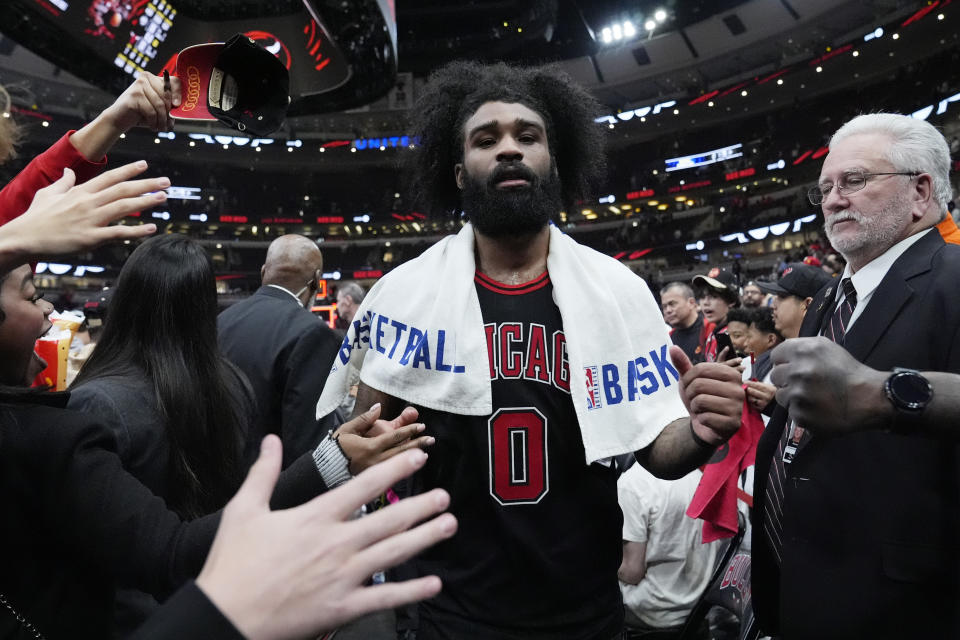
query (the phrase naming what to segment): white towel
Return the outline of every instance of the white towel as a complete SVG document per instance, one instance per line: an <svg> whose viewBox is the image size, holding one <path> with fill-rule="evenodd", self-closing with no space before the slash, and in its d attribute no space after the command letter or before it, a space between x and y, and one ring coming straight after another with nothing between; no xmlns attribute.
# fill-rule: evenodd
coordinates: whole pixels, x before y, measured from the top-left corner
<svg viewBox="0 0 960 640"><path fill-rule="evenodd" d="M413 404L464 415L489 415L493 411L486 339L475 285L474 231L468 223L457 235L444 238L417 258L398 267L375 284L364 299L343 342L317 406L318 418L334 410L358 379L370 387ZM678 374L666 354L671 341L659 309L645 282L620 263L572 240L551 224L547 264L555 301L561 314L568 352L572 395L588 463L641 449L653 441L668 423L688 415L678 392Z"/></svg>

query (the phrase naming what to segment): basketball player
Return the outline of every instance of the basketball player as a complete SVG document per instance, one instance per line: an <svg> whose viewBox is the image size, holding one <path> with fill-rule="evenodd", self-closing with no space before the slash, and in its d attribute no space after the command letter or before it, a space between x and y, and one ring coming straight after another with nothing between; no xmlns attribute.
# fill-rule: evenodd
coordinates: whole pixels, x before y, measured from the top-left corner
<svg viewBox="0 0 960 640"><path fill-rule="evenodd" d="M432 212L464 211L472 224L475 276L455 286L475 288L489 352L493 413L485 416L459 415L419 406L421 420L436 441L426 465L413 481L417 493L441 486L453 496L450 509L461 523L458 536L424 553L417 561L418 571L439 574L445 587L441 594L420 606L418 640L441 638L593 638L618 639L624 621L617 576L621 553L621 516L617 502L617 468L607 460L587 464L581 429L571 396L571 384L582 384L580 375L571 375L564 338L564 320L554 299L554 283L546 265L552 237L548 222L600 184L604 168L601 132L592 120L602 110L586 91L561 72L549 67L527 69L459 62L437 70L424 90L418 109L417 186ZM737 371L710 362L693 366L675 346L670 351L680 381L664 393L679 393L691 417L655 425L654 441L635 454L643 465L660 477L680 478L705 460L738 429L743 396ZM380 402L388 413L401 409L412 397L394 397L361 382L355 412ZM382 288L402 291L434 286L445 274L412 280L395 271L382 281ZM368 339L384 357L399 358L382 337L392 330L380 316ZM642 402L636 402L636 428L648 428L658 417L644 414ZM450 358L452 337L430 347ZM607 401L626 401L626 391L608 392ZM374 307L372 289L357 316ZM513 452L503 465L492 461L505 451ZM652 318L661 317L650 295ZM659 321L665 347L670 340ZM516 429L499 429L505 419ZM445 364L437 355L435 369ZM420 363L430 370L432 359Z"/></svg>

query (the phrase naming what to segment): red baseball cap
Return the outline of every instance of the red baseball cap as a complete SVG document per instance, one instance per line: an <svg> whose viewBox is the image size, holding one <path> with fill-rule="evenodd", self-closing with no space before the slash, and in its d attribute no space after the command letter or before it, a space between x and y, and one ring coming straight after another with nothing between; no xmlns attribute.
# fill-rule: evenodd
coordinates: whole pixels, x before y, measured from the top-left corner
<svg viewBox="0 0 960 640"><path fill-rule="evenodd" d="M225 43L209 43L187 47L178 54L174 75L180 78L182 86L182 103L170 111L172 117L185 120L208 121L218 120L234 129L256 135L267 135L282 127L289 104L289 74L284 64L272 54L243 34L236 34Z"/></svg>

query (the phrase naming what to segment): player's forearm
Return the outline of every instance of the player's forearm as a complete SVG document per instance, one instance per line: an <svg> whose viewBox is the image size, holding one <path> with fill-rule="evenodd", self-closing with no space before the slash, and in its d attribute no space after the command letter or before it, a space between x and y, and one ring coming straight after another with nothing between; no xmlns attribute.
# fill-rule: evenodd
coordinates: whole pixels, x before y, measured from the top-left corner
<svg viewBox="0 0 960 640"><path fill-rule="evenodd" d="M669 480L681 478L707 461L717 448L695 440L689 418L683 418L670 423L650 445L635 453L636 460L654 475L660 478Z"/></svg>
<svg viewBox="0 0 960 640"><path fill-rule="evenodd" d="M351 418L354 418L364 413L377 403L382 405L381 416L396 416L403 410L404 406L402 401L388 394L372 388L361 382L358 386L357 396Z"/></svg>

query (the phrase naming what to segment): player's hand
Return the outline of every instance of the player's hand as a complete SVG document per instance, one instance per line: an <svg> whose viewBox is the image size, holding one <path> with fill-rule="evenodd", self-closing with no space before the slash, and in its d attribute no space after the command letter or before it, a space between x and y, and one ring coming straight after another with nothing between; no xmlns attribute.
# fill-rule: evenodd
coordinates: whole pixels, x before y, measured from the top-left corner
<svg viewBox="0 0 960 640"><path fill-rule="evenodd" d="M674 345L669 351L672 362L680 374L679 384L681 396L690 416L692 428L699 438L712 445L719 445L727 441L740 427L744 393L739 372L734 368L718 362L693 365L682 349Z"/></svg>
<svg viewBox="0 0 960 640"><path fill-rule="evenodd" d="M877 371L859 362L842 347L824 337L792 338L777 346L770 354L773 365L771 380L777 388L776 401L789 411L791 417L798 425L815 433L840 434L862 429L885 428L892 408L883 392L883 385L888 373Z"/></svg>
<svg viewBox="0 0 960 640"><path fill-rule="evenodd" d="M365 412L336 429L335 435L345 455L350 459L349 470L353 476L371 466L407 450L426 447L434 444L435 440L432 436L417 436L425 430L425 425L413 422L419 417L415 408L407 407L394 420L380 420L381 405L377 403Z"/></svg>
<svg viewBox="0 0 960 640"><path fill-rule="evenodd" d="M371 574L395 566L439 541L451 537L457 530L457 520L450 514L435 515L448 508L449 494L439 489L387 506L364 518L351 519L356 510L423 466L427 456L421 451L408 452L372 468L347 483L300 506L288 510L270 511L269 500L281 469L282 447L277 436L271 435L264 439L260 455L236 496L227 505L209 555L196 584L245 637L254 640L279 640L314 637L368 612L400 606L434 596L441 590L440 578L433 576L364 587Z"/></svg>
<svg viewBox="0 0 960 640"><path fill-rule="evenodd" d="M39 257L87 250L109 241L139 238L156 232L155 224L129 226L110 226L110 223L134 212L144 210L165 202L167 194L161 190L171 185L168 178L131 179L147 170L147 162L139 161L106 172L80 185L75 185L75 174L70 168L64 169L63 177L50 185L37 191L31 204L25 213L2 227L2 238L15 238L18 252L25 256L24 262Z"/></svg>
<svg viewBox="0 0 960 640"><path fill-rule="evenodd" d="M753 380L745 382L746 388L745 390L748 403L758 410L762 410L774 399L776 392L776 388L774 385Z"/></svg>
<svg viewBox="0 0 960 640"><path fill-rule="evenodd" d="M167 131L172 129L173 121L169 114L170 110L181 103L181 83L179 78L170 76L170 91L165 91L164 78L147 73L140 73L136 79L103 114L119 131L126 131L136 126L148 128L154 131Z"/></svg>

